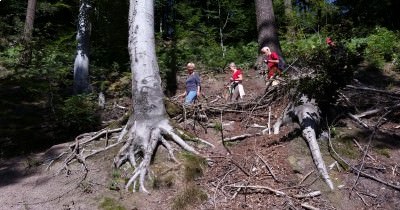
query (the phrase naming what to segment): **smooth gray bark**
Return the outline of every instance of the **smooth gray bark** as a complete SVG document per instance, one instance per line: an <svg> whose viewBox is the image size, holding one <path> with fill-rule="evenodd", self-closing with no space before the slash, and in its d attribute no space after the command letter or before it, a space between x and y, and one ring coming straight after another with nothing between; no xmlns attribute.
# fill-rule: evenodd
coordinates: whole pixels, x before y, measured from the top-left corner
<svg viewBox="0 0 400 210"><path fill-rule="evenodd" d="M317 105L313 99L310 100L309 98L303 95L295 104L291 103L285 108L284 112L274 125L274 134L279 134L279 127L289 122L296 121L300 124L301 129L303 138L307 141L309 147L315 164L322 177L332 191L335 188L331 180L320 151L320 149L317 140L317 128L320 122L320 111Z"/></svg>
<svg viewBox="0 0 400 210"><path fill-rule="evenodd" d="M124 146L120 150L114 161L117 168L127 162L135 167L133 174L125 187L127 189L132 185L134 191L138 183L140 186L140 191L144 192L148 192L145 187L145 180L152 157L155 152L156 146L161 142L170 152L171 156L173 155L170 144L163 138L167 136L184 149L193 153L198 154L195 150L174 133L172 128L169 124L163 100L163 93L155 49L154 20L154 0L130 0L129 13L129 35L128 48L131 62L133 103L133 113L124 129L121 133L119 141L126 141ZM139 157L143 160L139 163L135 162Z"/></svg>
<svg viewBox="0 0 400 210"><path fill-rule="evenodd" d="M78 18L78 30L76 39L78 43L77 46L77 53L75 58L74 67L74 81L73 88L75 94L79 94L87 92L90 92L89 75L89 61L88 54L89 50L90 30L89 14L91 7L90 0L80 0L80 6Z"/></svg>

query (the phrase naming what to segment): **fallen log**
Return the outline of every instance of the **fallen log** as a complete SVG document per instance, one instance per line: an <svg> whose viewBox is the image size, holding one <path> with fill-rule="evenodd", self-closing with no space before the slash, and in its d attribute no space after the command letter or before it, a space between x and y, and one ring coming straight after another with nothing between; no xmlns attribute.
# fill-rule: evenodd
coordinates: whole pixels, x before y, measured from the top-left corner
<svg viewBox="0 0 400 210"><path fill-rule="evenodd" d="M400 93L387 91L383 90L376 89L363 86L364 87L358 87L351 85L346 85L346 88L351 88L351 89L367 91L372 92L383 94L396 97L400 97Z"/></svg>

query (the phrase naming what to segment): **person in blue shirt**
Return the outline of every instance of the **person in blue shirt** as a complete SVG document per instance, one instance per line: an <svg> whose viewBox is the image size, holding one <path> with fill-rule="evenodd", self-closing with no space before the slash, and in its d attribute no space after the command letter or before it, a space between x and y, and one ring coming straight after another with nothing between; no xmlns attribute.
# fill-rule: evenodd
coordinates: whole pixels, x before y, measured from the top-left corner
<svg viewBox="0 0 400 210"><path fill-rule="evenodd" d="M186 80L186 88L185 93L180 96L184 97L185 95L185 104L193 104L194 102L200 94L201 86L200 77L198 73L196 72L195 71L195 64L191 62L187 64L186 69L187 67L188 76Z"/></svg>

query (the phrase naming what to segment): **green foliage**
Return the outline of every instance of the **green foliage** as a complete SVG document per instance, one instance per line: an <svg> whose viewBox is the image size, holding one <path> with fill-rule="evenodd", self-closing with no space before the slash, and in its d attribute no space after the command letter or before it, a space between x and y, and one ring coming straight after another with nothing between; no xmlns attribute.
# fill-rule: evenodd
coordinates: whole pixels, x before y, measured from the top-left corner
<svg viewBox="0 0 400 210"><path fill-rule="evenodd" d="M116 62L118 65L118 72L129 70L129 57L127 48L128 40L128 17L129 1L96 0L98 1L93 1L93 10L91 14L91 21L92 31L90 39L90 60L91 64L101 68L101 70L106 70L113 69ZM105 71L102 76L106 75L110 72ZM96 73L100 74L103 72L96 72Z"/></svg>
<svg viewBox="0 0 400 210"><path fill-rule="evenodd" d="M186 181L192 181L199 177L203 175L203 171L207 164L206 160L204 158L188 153L183 153L184 160L185 160L184 164L185 170L184 168L185 173L185 177Z"/></svg>
<svg viewBox="0 0 400 210"><path fill-rule="evenodd" d="M73 31L68 31L63 34L60 34L56 40L48 42L40 48L34 51L32 63L34 63L34 66L37 66L41 68L45 68L44 72L45 71L51 71L54 67L70 66L72 69L72 63L75 53L76 44L75 41L75 35Z"/></svg>
<svg viewBox="0 0 400 210"><path fill-rule="evenodd" d="M399 2L394 0L360 0L356 1L348 0L336 0L335 3L340 9L342 12L339 17L338 15L339 21L348 21L353 23L355 27L353 28L370 28L370 26L374 27L378 25L386 27L392 29L398 29L400 25L397 16L399 6Z"/></svg>
<svg viewBox="0 0 400 210"><path fill-rule="evenodd" d="M323 0L295 1L291 2L292 4L292 12L288 11L284 4L284 0L279 0L273 1L275 17L277 18L278 29L280 33L280 37L287 37L287 39L301 39L305 36L316 33L321 30L321 26L325 26L334 20L334 16L338 14L338 8L333 4ZM291 28L293 31L288 33L287 28Z"/></svg>
<svg viewBox="0 0 400 210"><path fill-rule="evenodd" d="M116 170L113 170L111 176L112 174L112 179L110 181L108 185L108 188L111 190L119 191L120 189L120 184L124 182L125 180L121 177L121 173L118 169L114 169Z"/></svg>
<svg viewBox="0 0 400 210"><path fill-rule="evenodd" d="M175 8L176 13L175 20L175 35L174 39L176 42L173 47L177 49L173 52L176 59L175 63L177 67L184 66L187 62L191 61L196 63L199 69L210 71L221 71L226 64L233 61L239 64L249 65L257 54L257 44L251 41L256 39L255 17L252 6L254 5L242 0L230 1L225 0L223 1L212 1L205 4L197 2L182 2L176 3ZM172 58L169 44L158 45L158 53L162 74L169 72L167 63L172 63L168 60ZM157 38L162 42L160 34Z"/></svg>
<svg viewBox="0 0 400 210"><path fill-rule="evenodd" d="M354 137L350 136L348 136L344 134L343 136L337 136L336 139L337 139L336 144L333 144L333 146L336 152L340 155L342 155L348 158L355 159L357 159L360 155L360 153L354 148L354 144L352 140Z"/></svg>
<svg viewBox="0 0 400 210"><path fill-rule="evenodd" d="M379 144L374 147L374 151L375 151L379 154L386 157L386 158L390 158L391 156L391 152L390 147L389 149L386 145L382 144Z"/></svg>
<svg viewBox="0 0 400 210"><path fill-rule="evenodd" d="M182 210L187 209L191 206L193 206L206 200L208 196L207 195L206 193L201 190L198 186L194 185L188 185L190 186L186 186L184 190L177 195L177 197L175 197L172 205L172 209L175 210Z"/></svg>
<svg viewBox="0 0 400 210"><path fill-rule="evenodd" d="M214 127L214 128L217 132L221 132L223 130L222 127L222 123L218 122L215 122Z"/></svg>
<svg viewBox="0 0 400 210"><path fill-rule="evenodd" d="M374 67L378 68L382 68L386 62L391 62L397 64L400 51L400 39L398 35L394 32L382 27L377 27L370 35L365 38L352 38L348 45L351 50L356 53L363 55L367 62Z"/></svg>
<svg viewBox="0 0 400 210"><path fill-rule="evenodd" d="M5 66L9 68L16 67L19 62L19 58L21 57L22 49L23 51L23 46L20 44L14 44L16 45L12 45L6 48L5 49L4 51L0 52L0 64Z"/></svg>
<svg viewBox="0 0 400 210"><path fill-rule="evenodd" d="M347 46L352 53L357 54L363 57L367 61L371 68L378 69L382 69L385 63L388 62L393 63L398 69L400 66L399 60L400 48L400 39L398 35L394 32L381 27L377 27L371 34L364 38L352 38L347 44Z"/></svg>
<svg viewBox="0 0 400 210"><path fill-rule="evenodd" d="M316 76L314 77L308 77L301 79L298 85L298 91L306 94L311 98L315 98L322 109L324 109L335 101L337 97L337 90L341 89L353 79L353 69L359 61L356 56L340 43L337 43L337 46L332 48L328 48L324 40L322 40L316 35L314 35L302 40L287 42L282 42L282 46L284 46L285 51L288 55L287 57L294 59L298 59L295 65L306 68L315 72Z"/></svg>
<svg viewBox="0 0 400 210"><path fill-rule="evenodd" d="M115 97L129 96L127 97L131 96L131 89L132 91L131 84L131 73L129 72L125 72L123 73L119 73L118 75L119 77L116 76L116 81L112 83L106 88L107 84L108 86L109 81L114 81L110 79L110 80L105 81L104 80L100 86L104 86L102 88L106 89L107 94L117 96Z"/></svg>
<svg viewBox="0 0 400 210"><path fill-rule="evenodd" d="M301 39L294 40L283 40L280 42L282 48L285 55L285 57L294 59L298 58L298 60L296 64L300 63L300 65L303 64L309 60L310 60L316 55L318 55L321 49L326 49L326 47L324 41L317 35L310 35L305 38Z"/></svg>
<svg viewBox="0 0 400 210"><path fill-rule="evenodd" d="M166 188L170 188L174 185L175 181L175 177L173 175L169 175L167 176L163 176L159 177L157 176L152 179L152 183L151 183L153 188L155 189Z"/></svg>
<svg viewBox="0 0 400 210"><path fill-rule="evenodd" d="M246 44L243 43L235 46L233 46L227 47L226 56L224 60L228 63L233 62L237 63L239 65L243 68L252 66L258 54L257 51L258 47L258 43L256 42L250 42Z"/></svg>
<svg viewBox="0 0 400 210"><path fill-rule="evenodd" d="M91 129L93 129L98 126L100 122L99 115L97 114L97 110L96 97L92 93L87 95L80 95L72 96L68 98L64 101L64 106L61 107L60 114L60 123L64 129L68 130L73 133L85 131Z"/></svg>
<svg viewBox="0 0 400 210"><path fill-rule="evenodd" d="M120 204L114 199L112 198L106 197L104 198L103 198L101 202L99 207L101 208L99 209L108 210L125 210L127 209Z"/></svg>

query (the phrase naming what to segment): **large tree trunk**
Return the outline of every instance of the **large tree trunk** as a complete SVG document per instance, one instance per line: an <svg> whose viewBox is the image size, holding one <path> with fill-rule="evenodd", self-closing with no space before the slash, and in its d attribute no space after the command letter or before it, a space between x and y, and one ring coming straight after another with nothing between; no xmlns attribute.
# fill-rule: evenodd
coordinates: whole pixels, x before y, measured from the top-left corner
<svg viewBox="0 0 400 210"><path fill-rule="evenodd" d="M75 58L74 67L74 85L73 83L74 94L78 94L88 92L90 92L89 75L89 60L88 55L89 49L90 29L89 14L91 7L90 0L80 0L80 6L78 18L77 47L77 53Z"/></svg>
<svg viewBox="0 0 400 210"><path fill-rule="evenodd" d="M135 168L133 174L126 186L127 190L132 184L134 191L137 181L139 181L140 187L140 191L147 192L144 182L152 156L158 143L162 143L170 152L170 155L173 156L170 145L163 136L168 136L185 149L198 155L198 153L173 132L173 128L169 125L163 101L163 94L155 50L154 21L154 4L153 0L130 0L129 13L129 40L128 47L131 61L133 104L133 113L124 129L121 133L119 141L126 141L124 146L120 150L114 162L117 168L129 161ZM144 157L138 166L136 163L139 155Z"/></svg>
<svg viewBox="0 0 400 210"><path fill-rule="evenodd" d="M278 134L280 126L286 123L293 121L298 121L302 130L302 134L303 138L307 141L309 147L315 164L322 177L332 191L334 188L334 186L327 171L326 167L321 154L317 140L317 128L320 122L320 118L318 105L314 101L303 95L295 104L291 103L285 108L284 112L274 125L274 134Z"/></svg>
<svg viewBox="0 0 400 210"><path fill-rule="evenodd" d="M29 64L32 56L30 55L32 54L31 43L35 16L36 4L36 0L28 0L28 2L26 14L26 18L24 27L23 40L24 46L24 50L22 54L21 63L25 65Z"/></svg>
<svg viewBox="0 0 400 210"><path fill-rule="evenodd" d="M283 56L282 55L281 49L278 37L276 24L275 21L275 17L273 7L272 0L255 0L256 12L256 16L258 35L258 42L260 49L265 46L268 46L273 51L277 52L279 56Z"/></svg>

